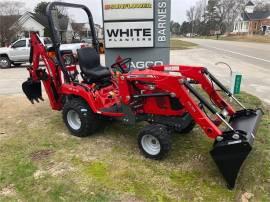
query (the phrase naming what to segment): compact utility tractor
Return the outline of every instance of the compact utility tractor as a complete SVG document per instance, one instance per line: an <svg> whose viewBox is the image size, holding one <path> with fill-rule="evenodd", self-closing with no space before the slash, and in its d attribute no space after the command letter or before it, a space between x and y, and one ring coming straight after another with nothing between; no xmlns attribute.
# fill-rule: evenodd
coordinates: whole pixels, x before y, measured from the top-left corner
<svg viewBox="0 0 270 202"><path fill-rule="evenodd" d="M105 118L122 120L125 124L134 124L140 121L145 121L149 123L140 133L138 137L139 148L146 157L153 159L161 159L168 153L171 147L171 131L182 133L190 132L197 123L208 137L214 140L213 148L210 153L230 188L234 188L236 179L241 166L252 149L253 142L255 138L256 131L263 114L262 109L246 109L223 84L218 81L205 67L197 67L177 65L154 66L139 70L129 68L130 58L119 60L109 68L100 65L99 49L92 16L90 11L86 6L53 1L47 8L48 19L52 35L53 47L48 49L42 43L37 33L31 33L31 52L30 61L31 65L28 69L31 77L22 84L23 91L32 103L43 99L41 89L41 81L44 86L53 110L62 110L64 123L73 135L83 137L91 134L101 127ZM51 12L57 6L73 7L83 9L88 15L93 41L93 48L83 48L78 50L78 65L66 66L63 61L59 50L60 42ZM243 109L237 112L221 95L218 91L222 91ZM201 87L205 94L200 93L195 86ZM39 65L40 59L45 63L45 68ZM209 95L211 102L204 98ZM209 116L210 111L213 115Z"/></svg>

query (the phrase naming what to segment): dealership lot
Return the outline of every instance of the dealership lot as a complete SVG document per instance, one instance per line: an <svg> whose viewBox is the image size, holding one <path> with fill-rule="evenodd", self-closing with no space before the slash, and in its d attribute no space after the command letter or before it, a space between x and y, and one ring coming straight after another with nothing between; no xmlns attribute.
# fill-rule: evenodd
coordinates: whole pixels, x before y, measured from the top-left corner
<svg viewBox="0 0 270 202"><path fill-rule="evenodd" d="M251 64L250 62L223 54L216 51L204 49L205 48L195 48L197 49L183 50L175 50L171 51L171 64L183 64L200 66L204 66L208 68L212 72L224 83L229 86L230 84L230 72L228 68L224 65L220 65L216 66L216 62L225 62L231 65L233 71L241 72L243 75L243 81L242 90L243 90L257 96L270 105L270 80L269 76L270 74L270 70L262 67L258 65ZM21 87L21 83L27 79L28 75L26 68L27 64L19 68L4 69L0 69L0 95L17 94L22 94ZM105 62L104 55L102 55L101 60L104 65Z"/></svg>

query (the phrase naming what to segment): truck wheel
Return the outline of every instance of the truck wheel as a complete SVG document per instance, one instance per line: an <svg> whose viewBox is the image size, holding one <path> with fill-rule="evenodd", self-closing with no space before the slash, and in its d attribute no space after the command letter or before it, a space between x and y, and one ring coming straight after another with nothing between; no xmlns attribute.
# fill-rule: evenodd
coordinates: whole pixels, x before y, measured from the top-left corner
<svg viewBox="0 0 270 202"><path fill-rule="evenodd" d="M98 129L99 121L97 115L92 112L92 111L86 102L81 99L76 98L66 102L63 108L63 118L65 123L67 127L74 136L80 137L84 137L88 136L92 134Z"/></svg>
<svg viewBox="0 0 270 202"><path fill-rule="evenodd" d="M4 69L12 67L11 66L11 62L8 57L4 56L2 57L0 57L0 68Z"/></svg>
<svg viewBox="0 0 270 202"><path fill-rule="evenodd" d="M193 130L196 125L196 124L193 120L186 128L182 129L174 128L174 131L177 133L181 134L185 134L189 133Z"/></svg>
<svg viewBox="0 0 270 202"><path fill-rule="evenodd" d="M138 144L140 149L144 155L145 157L156 160L160 160L161 159L167 155L171 148L171 136L166 126L158 124L147 125L139 134L138 139Z"/></svg>

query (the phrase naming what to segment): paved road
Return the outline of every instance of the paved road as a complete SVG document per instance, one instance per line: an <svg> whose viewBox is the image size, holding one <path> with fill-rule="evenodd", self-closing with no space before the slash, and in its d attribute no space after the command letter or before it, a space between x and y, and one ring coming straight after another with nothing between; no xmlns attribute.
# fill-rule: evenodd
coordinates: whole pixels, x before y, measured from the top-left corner
<svg viewBox="0 0 270 202"><path fill-rule="evenodd" d="M241 42L216 40L196 39L182 39L184 40L192 42L197 44L201 47L210 50L212 50L219 53L224 54L243 61L265 68L269 70L270 68L270 44L255 43Z"/></svg>
<svg viewBox="0 0 270 202"><path fill-rule="evenodd" d="M261 99L270 104L270 44L249 43L243 42L222 41L201 39L182 39L188 41L199 44L199 48L183 51L172 51L171 56L171 63L182 63L206 66L220 79L226 84L229 85L230 78L228 69L223 65L214 65L218 62L225 62L230 65L234 71L242 73L244 77L242 89L261 98Z"/></svg>

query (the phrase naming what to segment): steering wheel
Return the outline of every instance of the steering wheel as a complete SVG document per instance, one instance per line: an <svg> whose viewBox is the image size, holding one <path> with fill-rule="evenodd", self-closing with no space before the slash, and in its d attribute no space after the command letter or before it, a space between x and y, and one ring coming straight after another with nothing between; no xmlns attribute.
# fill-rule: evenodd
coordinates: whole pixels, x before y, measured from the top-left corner
<svg viewBox="0 0 270 202"><path fill-rule="evenodd" d="M128 73L130 70L130 64L132 59L130 58L124 58L126 59L122 59L115 63L111 65L112 70L113 69L120 70L121 73Z"/></svg>

